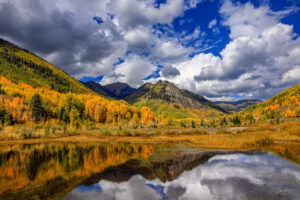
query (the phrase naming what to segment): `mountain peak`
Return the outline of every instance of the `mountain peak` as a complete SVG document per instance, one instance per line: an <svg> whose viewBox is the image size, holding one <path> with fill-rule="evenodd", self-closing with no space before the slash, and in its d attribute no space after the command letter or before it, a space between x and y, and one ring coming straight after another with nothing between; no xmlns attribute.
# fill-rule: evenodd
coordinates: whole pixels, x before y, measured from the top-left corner
<svg viewBox="0 0 300 200"><path fill-rule="evenodd" d="M112 83L104 86L105 89L114 95L113 97L120 99L126 98L125 97L130 95L137 90L134 88L133 88L126 83L118 82L114 83Z"/></svg>
<svg viewBox="0 0 300 200"><path fill-rule="evenodd" d="M211 107L222 112L224 112L224 110L220 107L214 104L200 95L195 94L187 90L177 88L172 82L159 80L156 84L152 85L154 84L148 85L151 87L145 88L145 84L137 90L140 93L137 95L133 95L129 96L130 102L135 102L138 98L153 99L159 99L164 101L168 103L173 103L182 105L184 107L195 109L207 109L207 107Z"/></svg>

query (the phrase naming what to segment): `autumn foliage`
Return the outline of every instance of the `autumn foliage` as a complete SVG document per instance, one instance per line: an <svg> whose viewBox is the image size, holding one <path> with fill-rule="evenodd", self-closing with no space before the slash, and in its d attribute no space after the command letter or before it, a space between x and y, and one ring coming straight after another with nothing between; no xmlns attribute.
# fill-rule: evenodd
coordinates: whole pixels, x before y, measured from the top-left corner
<svg viewBox="0 0 300 200"><path fill-rule="evenodd" d="M300 84L290 88L269 99L262 103L251 106L248 107L239 113L242 118L245 119L250 115L254 118L263 120L268 119L291 118L300 117Z"/></svg>
<svg viewBox="0 0 300 200"><path fill-rule="evenodd" d="M92 93L87 94L61 93L57 91L46 88L35 88L29 85L22 83L15 83L3 77L0 77L1 90L2 92L0 96L0 119L3 125L6 123L9 124L23 124L37 122L41 117L41 121L46 121L53 120L60 121L64 123L69 123L76 126L87 120L99 123L130 123L137 124L141 123L147 125L151 124L154 119L153 113L146 106L139 110L135 107L131 106L124 101L108 100L102 97Z"/></svg>

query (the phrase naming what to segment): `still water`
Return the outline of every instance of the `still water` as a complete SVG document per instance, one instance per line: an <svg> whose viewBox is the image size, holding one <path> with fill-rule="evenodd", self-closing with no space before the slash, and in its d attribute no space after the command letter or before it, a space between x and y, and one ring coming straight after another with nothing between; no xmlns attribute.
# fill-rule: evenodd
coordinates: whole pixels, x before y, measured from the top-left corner
<svg viewBox="0 0 300 200"><path fill-rule="evenodd" d="M300 199L300 166L272 153L265 151L227 152L212 150L207 150L169 144L132 144L128 143L106 144L87 144L61 143L59 144L46 144L24 145L0 146L0 199L59 199L70 200L111 199L133 200L138 199L146 200L165 199L251 199Z"/></svg>

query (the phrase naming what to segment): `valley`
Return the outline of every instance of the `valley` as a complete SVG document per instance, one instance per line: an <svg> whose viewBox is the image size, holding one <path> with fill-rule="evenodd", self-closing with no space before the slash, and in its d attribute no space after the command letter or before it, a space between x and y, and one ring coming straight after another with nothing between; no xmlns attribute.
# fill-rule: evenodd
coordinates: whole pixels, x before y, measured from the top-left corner
<svg viewBox="0 0 300 200"><path fill-rule="evenodd" d="M265 1L245 0L107 0L78 1L65 0L0 0L0 200L220 200L299 200L300 194L300 0L269 0Z"/></svg>

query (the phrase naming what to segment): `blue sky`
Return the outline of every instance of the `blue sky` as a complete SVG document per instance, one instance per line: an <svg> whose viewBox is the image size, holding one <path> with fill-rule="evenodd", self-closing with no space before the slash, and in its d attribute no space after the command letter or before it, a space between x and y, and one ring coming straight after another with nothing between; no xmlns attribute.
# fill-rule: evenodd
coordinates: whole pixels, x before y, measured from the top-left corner
<svg viewBox="0 0 300 200"><path fill-rule="evenodd" d="M118 81L127 83L133 87L138 87L146 82L154 83L160 79L174 82L179 88L184 88L205 96L213 100L231 100L245 98L267 99L281 91L300 82L300 42L299 38L300 30L300 11L300 1L292 0L266 0L262 1L254 0L154 0L92 0L88 2L65 0L55 0L51 3L40 0L2 0L0 4L0 26L6 28L0 30L0 37L15 43L35 53L54 64L81 81L93 80L103 85Z"/></svg>

